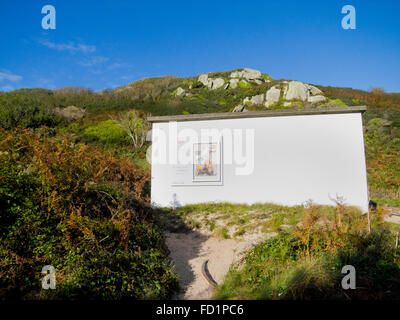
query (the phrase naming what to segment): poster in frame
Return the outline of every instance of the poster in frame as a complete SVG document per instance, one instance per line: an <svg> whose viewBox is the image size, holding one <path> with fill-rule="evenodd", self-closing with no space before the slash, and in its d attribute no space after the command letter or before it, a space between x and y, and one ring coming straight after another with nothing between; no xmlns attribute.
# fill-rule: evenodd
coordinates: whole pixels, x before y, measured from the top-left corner
<svg viewBox="0 0 400 320"><path fill-rule="evenodd" d="M197 143L193 144L193 182L221 182L221 144L218 142L207 142L205 143Z"/></svg>

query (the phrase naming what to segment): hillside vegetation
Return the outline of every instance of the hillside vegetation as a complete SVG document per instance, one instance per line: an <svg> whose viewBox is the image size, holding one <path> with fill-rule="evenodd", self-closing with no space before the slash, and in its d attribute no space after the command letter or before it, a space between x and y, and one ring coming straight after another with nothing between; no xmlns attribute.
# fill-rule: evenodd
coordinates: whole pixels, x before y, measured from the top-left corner
<svg viewBox="0 0 400 320"><path fill-rule="evenodd" d="M302 216L299 222L291 228L280 231L277 236L262 242L246 253L240 261L231 267L222 284L216 288L216 299L252 299L327 300L365 300L400 299L400 253L398 249L395 229L398 236L398 226L392 226L383 222L382 211L377 211L372 217L369 223L367 215L361 215L358 211L339 204L334 208L320 207L311 203L301 210ZM343 290L342 279L349 271L342 272L342 268L348 264L356 269L356 290Z"/></svg>
<svg viewBox="0 0 400 320"><path fill-rule="evenodd" d="M153 220L153 215L148 203L149 172L136 165L130 160L116 157L101 149L82 143L75 143L69 137L43 127L37 130L26 129L0 130L0 299L10 298L27 299L153 299L168 298L177 285L177 278L166 258L167 253L161 231ZM56 269L57 290L41 290L40 282L43 276L40 272L44 265L53 265Z"/></svg>
<svg viewBox="0 0 400 320"><path fill-rule="evenodd" d="M364 115L365 142L370 196L380 205L400 206L400 94L390 94L377 89L371 92L350 89L307 85L308 90L322 93L324 97L317 103L295 99L289 102L284 97L288 81L275 80L266 74L261 74L254 80L239 78L232 83L232 71L208 73L207 82L196 77L181 78L172 76L143 79L113 90L94 92L87 88L70 87L54 90L38 89L22 89L0 94L0 299L20 298L121 299L169 298L177 285L177 278L168 260L162 230L168 222L159 219L159 213L149 208L150 168L145 158L147 145L142 143L147 126L145 119L148 115L163 115L220 112L229 112L242 104L247 110L266 110L264 103L267 92L274 88L280 92L267 109L340 107L366 104L369 110ZM165 215L188 217L185 223L193 227L204 222L221 237L232 236L218 226L211 214L203 221L196 218L196 210L187 207L175 212L166 212ZM57 269L57 291L40 290L41 268L49 263ZM268 222L254 221L267 229L274 229L288 211L290 216L304 210L300 208L284 209L270 205L267 212L278 210L281 214ZM240 221L249 219L246 209L245 214L229 216L230 223L237 224L236 237L246 233L247 227ZM226 209L209 207L222 215L227 214ZM233 297L226 292L220 291L220 297ZM140 136L134 136L130 130L140 131ZM276 241L288 241L290 235ZM264 99L261 103L255 103L260 96ZM244 69L234 71L240 74Z"/></svg>
<svg viewBox="0 0 400 320"><path fill-rule="evenodd" d="M253 97L266 92L273 87L280 88L288 81L272 79L268 74L262 74L259 82L240 80L236 88L223 88L211 89L198 80L198 77L180 78L171 76L143 79L119 88L97 92L78 87L68 87L55 90L35 89L22 89L10 92L0 93L0 127L7 129L16 127L33 128L43 126L56 127L73 134L81 141L100 143L104 145L119 145L113 150L121 153L121 149L129 153L129 140L113 121L118 113L133 109L143 111L145 115L165 115L232 111L239 104L244 104L248 110L266 110L265 106L243 102L248 97ZM375 89L369 92L347 88L317 86L326 98L324 103L317 105L295 100L286 106L281 96L278 101L267 109L339 106L368 105L368 110L364 114L365 137L370 195L372 199L391 198L399 198L399 185L400 177L398 161L399 161L400 93L386 93L381 89ZM72 105L86 111L86 117L72 123L66 122L60 114L55 112L56 108L63 109ZM209 78L222 79L225 84L229 84L231 71L208 73ZM186 93L177 96L178 87Z"/></svg>

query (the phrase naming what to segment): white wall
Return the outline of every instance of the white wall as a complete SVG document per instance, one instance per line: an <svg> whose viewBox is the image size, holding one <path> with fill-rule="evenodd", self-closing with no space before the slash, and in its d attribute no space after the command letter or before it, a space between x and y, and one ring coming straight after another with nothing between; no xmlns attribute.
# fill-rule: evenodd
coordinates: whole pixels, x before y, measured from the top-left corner
<svg viewBox="0 0 400 320"><path fill-rule="evenodd" d="M286 205L296 205L312 199L315 203L333 205L329 197L343 196L348 204L360 207L365 213L368 209L368 195L361 113L289 116L177 122L178 131L184 128L191 128L197 131L204 128L231 129L254 129L255 137L254 170L250 175L235 175L235 165L223 165L223 185L199 186L171 186L173 178L172 164L152 164L151 196L153 205L160 206L182 205L205 202L258 203L269 202ZM158 128L168 133L168 122L153 124L153 129ZM157 146L158 141L153 141L153 151Z"/></svg>

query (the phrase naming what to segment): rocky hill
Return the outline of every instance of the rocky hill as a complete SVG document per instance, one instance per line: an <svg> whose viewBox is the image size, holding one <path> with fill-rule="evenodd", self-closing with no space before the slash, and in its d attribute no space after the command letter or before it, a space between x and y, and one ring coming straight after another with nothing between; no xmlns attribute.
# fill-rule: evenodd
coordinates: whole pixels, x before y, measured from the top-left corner
<svg viewBox="0 0 400 320"><path fill-rule="evenodd" d="M312 108L366 105L371 109L386 110L400 110L400 93L386 93L381 90L374 90L370 92L348 88L330 87L309 84L294 80L284 79L275 80L269 75L253 69L244 68L230 71L204 73L196 76L186 78L171 76L145 78L117 88L96 92L80 87L68 87L55 90L39 89L21 89L10 92L0 92L0 106L13 109L20 109L21 116L28 110L34 111L38 106L51 109L58 108L62 114L64 108L75 106L86 111L86 116L98 116L105 113L130 109L138 109L153 115L168 115L202 113L294 108Z"/></svg>
<svg viewBox="0 0 400 320"><path fill-rule="evenodd" d="M224 112L228 111L241 112L250 110L269 109L347 106L341 99L332 99L326 96L322 90L316 86L297 81L275 80L269 75L250 68L244 68L231 71L204 73L196 77L182 78L173 77L151 78L140 80L114 90L118 94L130 96L132 100L153 101L166 102L165 113L169 114L168 109L175 106L177 110L182 105L186 107L182 112L187 113L214 111ZM198 110L193 110L192 106L198 105ZM207 105L206 109L213 109L205 111L203 105Z"/></svg>
<svg viewBox="0 0 400 320"><path fill-rule="evenodd" d="M264 106L265 108L278 107L290 107L316 106L326 103L327 99L321 90L314 86L297 81L274 81L273 85L269 85L273 80L270 76L263 74L259 71L247 68L234 71L226 78L221 77L213 78L206 74L201 74L197 80L209 89L214 90L221 88L225 90L234 90L238 88L248 88L262 86L261 93L251 96L245 97L241 104L234 107L233 111L247 111L246 106ZM180 86L176 92L177 97L181 95L191 96L190 90L194 87L190 86L188 92Z"/></svg>

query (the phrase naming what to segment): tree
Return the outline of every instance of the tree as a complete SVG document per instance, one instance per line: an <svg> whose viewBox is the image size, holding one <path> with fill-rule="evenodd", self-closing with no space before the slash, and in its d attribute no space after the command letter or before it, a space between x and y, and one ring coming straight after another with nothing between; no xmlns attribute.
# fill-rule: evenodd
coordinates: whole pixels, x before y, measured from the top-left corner
<svg viewBox="0 0 400 320"><path fill-rule="evenodd" d="M381 95L385 93L385 91L383 87L374 87L369 91L372 93L377 95Z"/></svg>
<svg viewBox="0 0 400 320"><path fill-rule="evenodd" d="M146 140L147 133L150 128L150 124L146 121L146 115L136 110L132 110L124 113L119 113L116 119L114 119L116 122L128 135L131 138L135 153L139 151L143 146Z"/></svg>

